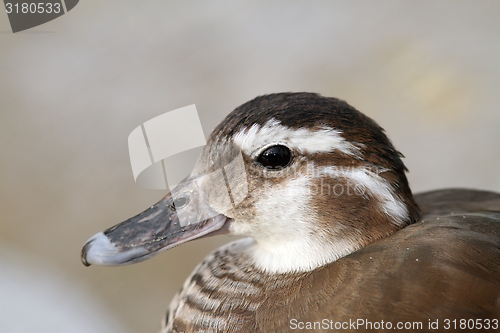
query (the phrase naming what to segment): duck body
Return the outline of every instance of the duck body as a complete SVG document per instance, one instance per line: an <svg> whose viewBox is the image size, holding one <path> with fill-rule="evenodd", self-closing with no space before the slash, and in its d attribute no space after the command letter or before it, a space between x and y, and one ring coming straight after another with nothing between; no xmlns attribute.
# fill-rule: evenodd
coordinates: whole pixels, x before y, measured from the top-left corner
<svg viewBox="0 0 500 333"><path fill-rule="evenodd" d="M396 150L379 125L343 101L310 93L282 93L261 96L235 109L212 132L191 174L176 186L165 198L138 215L95 235L85 245L82 251L83 264L122 265L142 261L162 251L195 239L224 233L247 237L222 247L207 256L186 281L180 293L174 297L162 325L162 332L262 332L319 331L383 331L395 329L408 329L420 332L439 332L475 328L484 331L498 331L500 316L500 194L471 190L442 190L413 196L407 180L401 154Z"/></svg>
<svg viewBox="0 0 500 333"><path fill-rule="evenodd" d="M244 239L231 243L213 252L197 267L174 300L164 322L163 332L289 332L294 330L313 331L384 331L397 328L398 323L413 325L411 329L421 332L459 331L460 320L479 320L483 325L482 331L500 331L500 303L500 195L492 192L458 189L420 193L414 197L422 210L422 220L387 237L362 248L347 256L310 272L279 274L269 274L253 266L252 261L245 252L252 240Z"/></svg>

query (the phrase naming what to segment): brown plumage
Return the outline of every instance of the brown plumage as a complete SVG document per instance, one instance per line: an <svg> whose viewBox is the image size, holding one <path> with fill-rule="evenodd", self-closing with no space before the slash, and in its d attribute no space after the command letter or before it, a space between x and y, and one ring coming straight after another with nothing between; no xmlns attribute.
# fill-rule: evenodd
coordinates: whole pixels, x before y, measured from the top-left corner
<svg viewBox="0 0 500 333"><path fill-rule="evenodd" d="M372 322L390 322L395 326L397 322L422 322L422 328L414 331L432 332L444 331L445 319L483 319L498 320L500 316L500 195L491 192L468 190L442 190L420 194L415 197L422 210L422 220L332 263L310 272L295 274L266 274L252 267L250 260L239 253L231 254L231 248L215 252L211 261L202 263L197 269L201 271L209 270L211 274L196 273L190 278L200 294L186 295L182 291L178 297L186 297L187 313L192 307L204 312L205 297L221 300L219 308L206 310L207 318L219 318L221 324L218 328L225 332L291 332L291 319L301 322L321 322L326 319L336 322L347 322L359 319ZM185 322L182 318L190 317L179 312L179 318L166 318L171 321L172 332L200 332L219 331L213 325L216 321ZM481 331L498 331L498 322L491 321L490 329ZM429 329L429 322L439 321L439 330ZM344 331L358 331L367 328L362 325L357 329ZM249 310L250 303L256 310Z"/></svg>
<svg viewBox="0 0 500 333"><path fill-rule="evenodd" d="M144 260L158 252L196 238L226 233L251 237L228 244L213 252L196 268L172 303L163 324L162 332L265 332L316 331L381 331L402 328L420 332L454 331L481 327L481 331L498 331L500 325L500 194L471 190L442 190L413 196L407 181L402 156L375 122L342 101L308 93L283 93L259 97L237 108L214 130L192 174L177 186L175 191L144 212L91 238L82 251L83 264L121 265ZM214 180L218 169L221 175L218 182Z"/></svg>

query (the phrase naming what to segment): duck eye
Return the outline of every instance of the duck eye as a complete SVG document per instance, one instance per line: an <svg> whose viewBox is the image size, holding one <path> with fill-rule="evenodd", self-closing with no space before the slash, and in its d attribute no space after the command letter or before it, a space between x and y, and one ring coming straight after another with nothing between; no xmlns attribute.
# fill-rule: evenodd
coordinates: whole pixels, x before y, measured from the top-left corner
<svg viewBox="0 0 500 333"><path fill-rule="evenodd" d="M282 145L277 145L268 148L258 157L257 161L265 167L269 169L279 169L284 167L288 165L291 160L292 156L290 150L286 147Z"/></svg>

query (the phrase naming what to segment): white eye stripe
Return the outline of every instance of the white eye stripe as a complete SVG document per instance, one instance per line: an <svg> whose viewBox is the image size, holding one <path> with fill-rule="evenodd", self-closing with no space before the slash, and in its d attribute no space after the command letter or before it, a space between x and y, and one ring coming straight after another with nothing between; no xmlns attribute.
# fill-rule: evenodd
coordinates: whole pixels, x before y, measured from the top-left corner
<svg viewBox="0 0 500 333"><path fill-rule="evenodd" d="M342 132L325 126L322 129L313 131L304 128L296 129L291 129L282 125L275 119L271 119L263 126L255 124L248 128L241 129L234 137L234 141L248 156L255 156L269 146L275 144L279 144L296 149L301 152L314 154L315 153L323 153L330 152L337 150L343 153L357 158L361 158L360 144L356 145L345 140L342 136Z"/></svg>

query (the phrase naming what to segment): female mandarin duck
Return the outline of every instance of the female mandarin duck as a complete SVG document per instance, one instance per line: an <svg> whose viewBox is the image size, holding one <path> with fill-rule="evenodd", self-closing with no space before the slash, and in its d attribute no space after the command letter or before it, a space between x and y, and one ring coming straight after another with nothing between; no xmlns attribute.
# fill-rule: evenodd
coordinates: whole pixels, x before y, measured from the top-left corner
<svg viewBox="0 0 500 333"><path fill-rule="evenodd" d="M228 244L211 253L199 264L172 301L161 332L288 332L296 330L317 331L372 331L402 328L431 332L460 330L464 324L486 331L495 331L499 328L500 310L500 194L473 190L441 190L412 196L401 155L374 121L342 101L309 93L281 93L257 97L234 110L213 131L191 174L163 199L142 213L91 238L82 249L83 264L120 265L142 261L161 251L194 239L224 233L248 237Z"/></svg>

